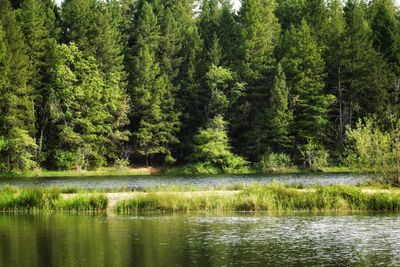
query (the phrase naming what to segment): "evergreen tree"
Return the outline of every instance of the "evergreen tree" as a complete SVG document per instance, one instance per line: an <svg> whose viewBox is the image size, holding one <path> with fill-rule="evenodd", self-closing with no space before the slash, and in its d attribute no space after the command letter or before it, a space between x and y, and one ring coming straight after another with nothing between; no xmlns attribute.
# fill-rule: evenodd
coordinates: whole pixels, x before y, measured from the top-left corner
<svg viewBox="0 0 400 267"><path fill-rule="evenodd" d="M277 0L277 5L276 14L278 18L283 31L286 31L291 25L296 26L300 25L302 20L305 19L307 12L307 2L311 2L310 0L306 1L307 0Z"/></svg>
<svg viewBox="0 0 400 267"><path fill-rule="evenodd" d="M242 173L247 171L247 162L242 158L232 153L226 128L227 124L224 120L222 115L218 115L210 121L205 129L200 129L194 138L194 144L193 151L189 157L190 164L185 168L185 173L209 173L214 174L223 172L226 173L233 173L237 172Z"/></svg>
<svg viewBox="0 0 400 267"><path fill-rule="evenodd" d="M343 110L344 125L353 124L360 118L375 114L383 118L386 111L388 100L388 90L394 83L391 78L387 64L372 46L372 32L366 19L365 12L366 7L361 3L356 0L350 0L345 7L345 11L346 27L340 49L341 57L340 63L343 75Z"/></svg>
<svg viewBox="0 0 400 267"><path fill-rule="evenodd" d="M399 107L400 91L400 31L398 17L394 2L391 0L376 0L372 1L369 10L370 21L372 32L372 39L373 46L380 54L382 56L389 66L390 71L393 75L391 79L396 86L391 87L389 92L391 103L390 112L396 112L398 117L400 113Z"/></svg>
<svg viewBox="0 0 400 267"><path fill-rule="evenodd" d="M32 90L28 85L29 78L31 74L29 71L29 59L26 53L25 41L19 24L8 0L0 0L0 21L3 27L2 45L3 55L0 67L2 74L2 85L0 88L0 135L7 141L7 145L1 154L2 167L6 170L27 169L34 167L36 163L34 162L33 157L36 149L36 145L33 138L35 132L34 119L33 95Z"/></svg>
<svg viewBox="0 0 400 267"><path fill-rule="evenodd" d="M52 9L45 6L44 2L40 0L25 0L21 2L18 12L18 19L21 25L22 31L24 34L27 45L27 53L29 57L31 75L30 77L29 84L33 89L35 97L35 104L36 126L37 131L36 136L36 141L38 145L38 152L39 160L43 160L45 155L42 154L43 146L48 141L44 138L48 135L48 122L49 118L48 109L48 97L50 93L50 83L52 79L52 74L51 70L54 64L55 50L57 39L54 21L54 14Z"/></svg>
<svg viewBox="0 0 400 267"><path fill-rule="evenodd" d="M125 71L124 60L123 38L121 30L121 26L123 22L122 12L122 8L117 0L112 0L105 2L93 0L68 0L63 3L61 12L63 29L65 42L74 42L86 58L91 56L95 58L106 87L107 95L111 96L114 95L116 100L121 101L116 103L112 107L113 116L118 124L117 128L123 127L128 123L126 119L126 104L127 100L126 83L127 75ZM118 147L114 146L108 146L109 154L114 158L118 157Z"/></svg>
<svg viewBox="0 0 400 267"><path fill-rule="evenodd" d="M128 106L123 95L119 95L110 91L95 59L91 56L87 57L73 43L69 45L60 45L57 50L56 58L54 88L51 97L51 117L53 126L56 131L56 144L54 144L54 161L57 168L90 168L105 165L107 160L117 156L109 153L116 144L127 139L127 133L120 130L123 118L126 117ZM116 106L124 109L125 116L115 113Z"/></svg>
<svg viewBox="0 0 400 267"><path fill-rule="evenodd" d="M328 6L326 0L307 0L305 7L305 18L312 31L313 36L320 46L324 46L328 38L327 34L329 22L329 17L328 13L329 11Z"/></svg>
<svg viewBox="0 0 400 267"><path fill-rule="evenodd" d="M274 60L273 53L278 41L280 31L280 27L277 19L274 13L275 11L275 2L271 0L243 0L239 15L239 22L241 25L241 53L240 57L241 63L239 72L249 85L254 84L263 79L268 69L272 69Z"/></svg>
<svg viewBox="0 0 400 267"><path fill-rule="evenodd" d="M274 82L274 84L271 90L271 95L269 101L269 105L267 109L265 114L267 123L266 128L264 133L260 133L260 138L265 137L266 139L262 141L268 145L269 149L276 153L283 152L290 146L291 142L289 135L289 127L292 120L293 115L289 108L288 102L289 98L289 94L288 87L286 83L286 78L282 68L281 64L279 64L276 71Z"/></svg>
<svg viewBox="0 0 400 267"><path fill-rule="evenodd" d="M275 2L271 0L244 0L238 15L238 20L241 27L240 44L240 50L237 63L234 69L246 84L246 89L244 95L238 103L232 119L232 128L235 145L250 158L254 158L262 145L256 142L257 126L265 122L263 117L258 115L262 113L265 109L265 104L268 103L268 89L272 84L274 72L274 51L278 41L280 31L280 27L277 19L275 15Z"/></svg>
<svg viewBox="0 0 400 267"><path fill-rule="evenodd" d="M325 60L327 73L325 85L326 91L336 97L336 101L333 105L330 113L331 121L331 126L327 137L327 142L331 145L333 149L340 149L345 137L345 133L344 102L345 100L343 84L343 68L340 63L341 59L341 46L346 24L345 21L343 7L340 0L331 0L329 7L328 16L329 22L326 33L329 38L326 39L326 48L323 55Z"/></svg>
<svg viewBox="0 0 400 267"><path fill-rule="evenodd" d="M373 45L376 50L381 53L390 65L397 75L399 75L400 67L400 40L399 23L397 19L396 10L393 0L375 0L371 1L370 12L370 23L372 31Z"/></svg>
<svg viewBox="0 0 400 267"><path fill-rule="evenodd" d="M208 92L204 94L207 97L205 109L205 118L207 122L219 115L221 115L224 117L228 115L227 111L231 109L243 92L243 84L237 82L237 78L235 74L231 71L223 67L212 65L206 75L206 81Z"/></svg>
<svg viewBox="0 0 400 267"><path fill-rule="evenodd" d="M130 91L132 101L131 122L135 152L146 157L147 165L150 157L156 155L164 155L167 162L173 162L170 148L171 144L177 143L176 133L179 129L179 114L175 109L175 100L172 93L172 86L167 76L160 71L160 67L156 55L159 48L160 31L157 19L150 4L145 2L137 13L136 36L132 69Z"/></svg>
<svg viewBox="0 0 400 267"><path fill-rule="evenodd" d="M284 56L281 61L284 70L287 76L287 83L290 89L291 103L291 107L293 111L293 123L291 126L291 131L295 139L295 145L303 145L312 140L317 142L321 142L323 133L328 121L327 115L329 108L333 101L334 97L324 93L324 63L321 56L321 52L311 34L310 29L305 21L297 28L292 26L285 34L283 41Z"/></svg>
<svg viewBox="0 0 400 267"><path fill-rule="evenodd" d="M212 48L214 44L216 38L218 38L218 29L220 13L219 2L218 0L203 0L202 2L200 15L199 20L199 31L202 39L204 43L204 53L208 53Z"/></svg>
<svg viewBox="0 0 400 267"><path fill-rule="evenodd" d="M239 52L239 47L240 29L236 19L236 15L235 14L230 0L227 0L222 3L220 14L218 22L218 31L217 35L221 49L221 66L223 66L232 69L234 68L237 61L237 56Z"/></svg>

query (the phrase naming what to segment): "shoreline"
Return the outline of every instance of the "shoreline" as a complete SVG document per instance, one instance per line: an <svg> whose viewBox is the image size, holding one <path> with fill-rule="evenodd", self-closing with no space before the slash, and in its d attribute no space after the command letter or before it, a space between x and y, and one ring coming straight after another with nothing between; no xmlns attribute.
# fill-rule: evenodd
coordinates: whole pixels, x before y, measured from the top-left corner
<svg viewBox="0 0 400 267"><path fill-rule="evenodd" d="M204 212L252 212L283 211L383 211L400 212L400 188L386 188L347 186L311 186L303 188L298 188L279 184L263 185L254 184L245 186L239 189L209 189L205 190L201 188L156 188L146 191L120 192L84 192L62 193L60 189L55 188L35 189L20 189L8 187L0 189L0 211L6 212L11 211L40 212L101 212L123 214L135 214L144 212L175 213Z"/></svg>
<svg viewBox="0 0 400 267"><path fill-rule="evenodd" d="M301 169L300 168L277 171L265 172L261 172L255 169L250 169L250 172L240 173L230 173L208 174L204 173L194 174L186 174L182 171L182 167L165 168L157 167L120 168L110 167L100 168L96 170L85 170L81 171L71 170L67 171L51 170L38 170L22 172L16 172L0 173L0 179L13 178L49 178L53 177L56 178L61 177L59 178L100 177L104 176L111 177L136 176L159 176L163 175L168 176L199 176L212 175L216 176L233 175L268 175L275 174L273 175L287 174L332 173L343 173L366 174L371 173L371 170L366 169L364 170L353 170L347 167L332 166L334 167L327 167L318 171L313 171Z"/></svg>

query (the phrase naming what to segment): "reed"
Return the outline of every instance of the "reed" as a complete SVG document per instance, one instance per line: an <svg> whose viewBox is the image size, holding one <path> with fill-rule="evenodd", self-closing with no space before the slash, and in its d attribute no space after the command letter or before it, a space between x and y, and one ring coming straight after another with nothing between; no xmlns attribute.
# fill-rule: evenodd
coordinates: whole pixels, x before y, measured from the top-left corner
<svg viewBox="0 0 400 267"><path fill-rule="evenodd" d="M86 195L80 194L71 198L65 199L61 197L61 190L56 188L46 189L41 188L33 189L17 189L7 186L0 189L0 211L24 211L28 212L35 211L72 211L76 212L97 211L105 210L107 207L107 198L103 195Z"/></svg>
<svg viewBox="0 0 400 267"><path fill-rule="evenodd" d="M242 191L234 192L196 192L186 193L178 192L174 193L170 192L163 193L157 192L153 192L146 194L139 194L131 199L120 201L116 207L117 212L122 213L131 213L147 211L156 212L181 212L204 211L254 211L258 212L267 211L288 211L303 210L307 211L338 210L360 210L383 211L400 211L400 193L396 190L390 190L383 192L365 192L360 188L352 186L338 186L316 187L301 189L286 187L287 186L273 184L264 186L256 185L245 187Z"/></svg>

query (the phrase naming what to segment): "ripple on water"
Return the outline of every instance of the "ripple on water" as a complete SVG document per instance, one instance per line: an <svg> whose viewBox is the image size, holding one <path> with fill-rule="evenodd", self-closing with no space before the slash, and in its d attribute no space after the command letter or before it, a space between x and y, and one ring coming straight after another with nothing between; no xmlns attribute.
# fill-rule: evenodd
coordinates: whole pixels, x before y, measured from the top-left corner
<svg viewBox="0 0 400 267"><path fill-rule="evenodd" d="M71 178L46 178L24 179L1 179L0 186L7 184L18 187L30 187L34 186L45 187L71 187L94 188L108 189L117 188L127 188L136 189L159 186L196 186L200 187L223 186L230 186L236 184L246 184L255 183L266 184L274 182L289 184L293 184L314 185L312 184L329 185L336 184L351 185L358 184L366 180L366 176L351 174L344 174L314 173L309 174L295 174L273 175L247 175L225 176L168 177L158 176L108 177L93 177Z"/></svg>

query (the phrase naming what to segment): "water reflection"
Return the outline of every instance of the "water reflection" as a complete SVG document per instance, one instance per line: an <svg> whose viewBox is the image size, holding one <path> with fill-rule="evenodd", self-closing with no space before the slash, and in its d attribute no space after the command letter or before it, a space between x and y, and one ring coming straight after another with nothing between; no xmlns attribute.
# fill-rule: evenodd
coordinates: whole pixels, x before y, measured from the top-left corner
<svg viewBox="0 0 400 267"><path fill-rule="evenodd" d="M82 216L62 214L42 215L2 214L0 218L0 266L85 266L89 267L114 266L301 266L400 266L400 215L379 215L356 214L348 215L337 214L320 216L303 214L278 216L274 215L261 215L235 214L220 216L202 214L188 215L166 215L130 217Z"/></svg>

